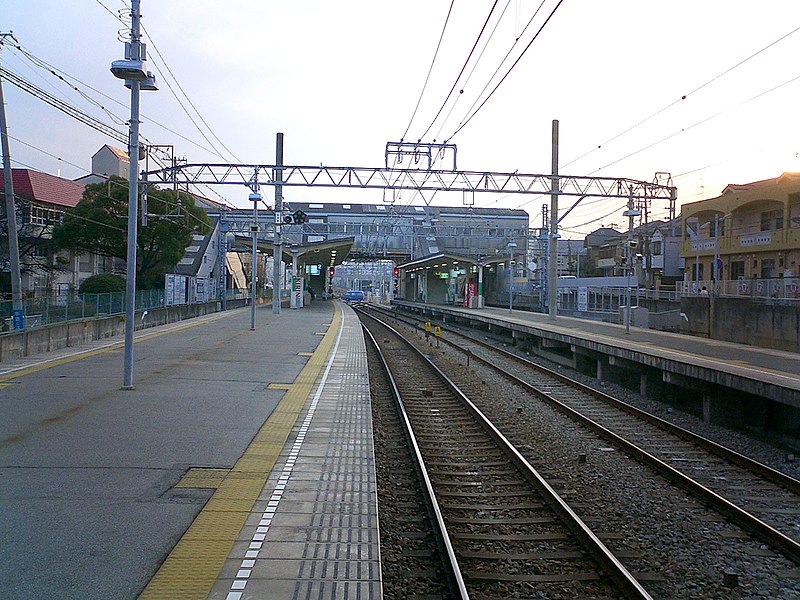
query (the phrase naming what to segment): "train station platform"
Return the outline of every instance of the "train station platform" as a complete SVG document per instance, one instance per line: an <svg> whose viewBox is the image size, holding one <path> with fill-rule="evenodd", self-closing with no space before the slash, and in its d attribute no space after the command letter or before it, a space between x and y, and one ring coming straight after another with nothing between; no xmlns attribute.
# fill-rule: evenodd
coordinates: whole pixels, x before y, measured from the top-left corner
<svg viewBox="0 0 800 600"><path fill-rule="evenodd" d="M260 306L256 331L248 331L249 309L238 309L136 333L133 391L121 390L121 340L109 340L0 366L0 477L4 482L0 531L9 559L0 563L0 580L14 583L4 587L4 598L83 597L162 599L335 598L381 598L376 480L366 350L359 321L350 306L330 300L277 315ZM34 526L45 514L58 524L58 531Z"/></svg>
<svg viewBox="0 0 800 600"><path fill-rule="evenodd" d="M486 330L503 331L519 342L527 344L536 352L572 367L580 360L595 361L598 377L602 379L604 369L627 368L641 372L643 387L653 382L653 377L648 378L648 371L658 373L663 381L688 386L717 385L768 399L795 409L800 408L800 354L796 353L632 326L627 331L624 325L560 316L554 320L547 314L491 307L472 309L449 305L424 304L404 301L394 301L399 308L447 322L463 322Z"/></svg>

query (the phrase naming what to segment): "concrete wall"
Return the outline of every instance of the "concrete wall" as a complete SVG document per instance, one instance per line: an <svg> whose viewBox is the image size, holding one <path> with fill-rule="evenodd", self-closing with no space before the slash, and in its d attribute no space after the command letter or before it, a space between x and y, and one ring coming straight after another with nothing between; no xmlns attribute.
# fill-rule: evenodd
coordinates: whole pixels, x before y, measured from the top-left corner
<svg viewBox="0 0 800 600"><path fill-rule="evenodd" d="M800 353L800 305L758 303L746 298L712 297L686 297L681 300L681 312L687 317L681 319L681 332L721 340Z"/></svg>
<svg viewBox="0 0 800 600"><path fill-rule="evenodd" d="M795 352L800 352L800 305L755 303L748 299L728 298L713 298L711 326L711 338Z"/></svg>
<svg viewBox="0 0 800 600"><path fill-rule="evenodd" d="M0 334L0 362L11 360L68 347L77 346L87 342L124 335L124 319L121 314L51 325L19 332ZM193 318L220 311L219 302L213 302L179 305L160 308L148 309L143 319L141 310L136 313L135 329L139 330ZM227 300L227 310L250 306L247 299ZM272 302L271 296L258 299L259 304ZM282 299L282 307L288 308L289 299Z"/></svg>
<svg viewBox="0 0 800 600"><path fill-rule="evenodd" d="M7 361L67 347L77 346L86 342L119 336L124 336L124 319L122 315L116 315L57 324L25 331L0 335L0 362ZM136 313L136 326L137 330L196 317L218 311L216 302L200 304L181 305L162 308L149 309L143 320L141 312ZM238 301L229 301L228 307L233 308Z"/></svg>

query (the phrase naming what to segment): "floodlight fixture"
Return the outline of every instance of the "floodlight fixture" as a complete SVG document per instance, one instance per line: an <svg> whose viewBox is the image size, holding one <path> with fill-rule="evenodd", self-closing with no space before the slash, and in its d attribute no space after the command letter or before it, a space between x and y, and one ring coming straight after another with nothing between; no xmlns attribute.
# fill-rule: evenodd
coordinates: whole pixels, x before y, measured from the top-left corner
<svg viewBox="0 0 800 600"><path fill-rule="evenodd" d="M148 73L144 69L143 61L138 59L122 59L113 61L110 70L115 77L126 80L137 81L147 81L148 77Z"/></svg>
<svg viewBox="0 0 800 600"><path fill-rule="evenodd" d="M147 79L140 81L140 91L158 91L158 87L155 75L151 72L147 70ZM132 84L130 79L126 79L125 83L125 87L130 89Z"/></svg>

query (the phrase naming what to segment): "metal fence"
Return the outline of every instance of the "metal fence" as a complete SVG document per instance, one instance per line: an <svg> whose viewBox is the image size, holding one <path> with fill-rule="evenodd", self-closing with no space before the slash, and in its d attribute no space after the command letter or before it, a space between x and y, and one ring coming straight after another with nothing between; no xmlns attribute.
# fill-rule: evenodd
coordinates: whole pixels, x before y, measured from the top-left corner
<svg viewBox="0 0 800 600"><path fill-rule="evenodd" d="M25 329L35 328L52 324L106 315L121 314L125 312L125 292L99 294L77 294L69 296L47 297L26 299L22 300L22 324ZM135 306L138 311L163 306L164 300L164 290L144 290L136 293ZM0 326L4 332L14 330L13 315L13 301L4 299L0 304Z"/></svg>
<svg viewBox="0 0 800 600"><path fill-rule="evenodd" d="M125 312L125 292L99 294L78 294L67 296L34 298L23 300L22 323L24 329L29 329L88 318L120 314ZM138 311L161 307L165 306L165 290L143 290L136 292L135 307ZM13 314L13 302L9 300L0 300L0 334L14 331ZM228 289L226 293L226 300L236 300L250 297L250 290ZM281 290L281 297L289 298L290 290Z"/></svg>
<svg viewBox="0 0 800 600"><path fill-rule="evenodd" d="M710 294L733 297L746 297L756 300L773 300L796 301L800 300L800 278L794 277L790 278L774 278L766 279L754 278L748 279L713 281L702 281L679 282L675 287L684 295L698 295L704 287Z"/></svg>

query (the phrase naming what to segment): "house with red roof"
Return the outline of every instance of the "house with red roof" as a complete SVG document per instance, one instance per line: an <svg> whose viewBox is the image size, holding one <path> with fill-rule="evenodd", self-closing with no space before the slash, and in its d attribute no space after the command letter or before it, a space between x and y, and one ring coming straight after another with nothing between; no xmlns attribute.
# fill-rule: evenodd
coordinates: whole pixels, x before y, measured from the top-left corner
<svg viewBox="0 0 800 600"><path fill-rule="evenodd" d="M54 255L50 250L49 239L53 224L60 222L65 211L77 205L82 197L84 186L69 180L29 169L12 169L12 181L16 205L22 286L23 294L38 296L60 292L64 295L74 287L75 281L73 270L75 259L69 256ZM5 229L5 218L3 218L3 234L0 243L0 270L4 287L10 285L7 235ZM0 191L5 192L4 177L0 168Z"/></svg>

